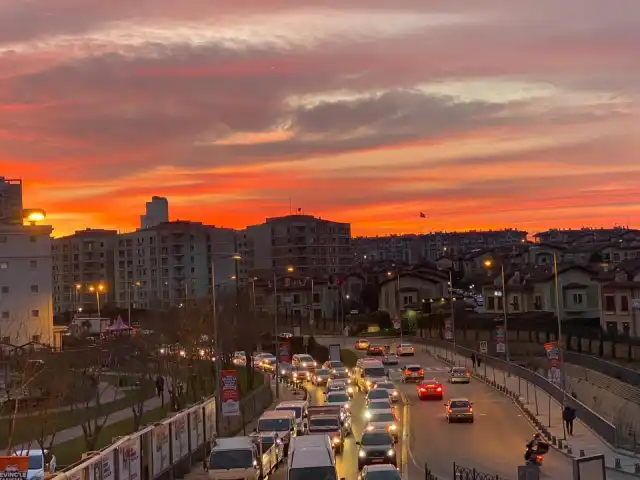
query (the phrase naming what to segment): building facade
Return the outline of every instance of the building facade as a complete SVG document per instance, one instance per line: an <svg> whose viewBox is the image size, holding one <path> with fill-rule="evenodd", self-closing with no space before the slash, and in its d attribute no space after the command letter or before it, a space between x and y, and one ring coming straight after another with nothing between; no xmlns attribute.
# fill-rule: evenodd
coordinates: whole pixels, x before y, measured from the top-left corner
<svg viewBox="0 0 640 480"><path fill-rule="evenodd" d="M0 177L0 223L18 225L22 225L23 221L22 184L21 179L9 179L4 177Z"/></svg>
<svg viewBox="0 0 640 480"><path fill-rule="evenodd" d="M144 229L153 227L163 223L169 222L169 212L168 201L165 197L153 196L151 202L146 202L146 211L144 215L141 215L141 228Z"/></svg>
<svg viewBox="0 0 640 480"><path fill-rule="evenodd" d="M345 273L349 270L353 262L350 224L330 221L307 215L290 215L284 217L268 218L264 224L249 226L246 230L247 246L247 268L249 276L254 272L274 270L283 271L292 266L298 275L324 279L331 275Z"/></svg>
<svg viewBox="0 0 640 480"><path fill-rule="evenodd" d="M51 241L52 226L30 225L28 226L0 223L0 341L18 346L30 342L34 342L52 344L53 340L52 270Z"/></svg>
<svg viewBox="0 0 640 480"><path fill-rule="evenodd" d="M188 301L211 297L212 279L212 263L214 267L215 284L219 288L235 288L237 279L235 261L228 254L235 252L236 244L235 231L186 221L174 221L119 236L115 256L115 300L117 305L122 308L163 309L180 306Z"/></svg>
<svg viewBox="0 0 640 480"><path fill-rule="evenodd" d="M422 255L424 260L434 261L444 255L460 256L475 250L490 249L523 244L527 242L527 232L513 229L504 229L506 230L490 231L446 232L438 232L427 234L422 237Z"/></svg>
<svg viewBox="0 0 640 480"><path fill-rule="evenodd" d="M419 237L415 235L393 235L382 237L360 237L353 239L353 246L355 261L357 263L388 261L405 264L415 264L420 261L421 255L419 244Z"/></svg>
<svg viewBox="0 0 640 480"><path fill-rule="evenodd" d="M85 310L97 310L97 301L95 291L90 291L101 285L103 291L99 293L101 303L106 304L113 302L115 298L114 283L114 254L118 239L118 232L114 230L92 229L85 229L68 236L57 238L52 241L53 275L53 301L55 313L70 312L81 312Z"/></svg>

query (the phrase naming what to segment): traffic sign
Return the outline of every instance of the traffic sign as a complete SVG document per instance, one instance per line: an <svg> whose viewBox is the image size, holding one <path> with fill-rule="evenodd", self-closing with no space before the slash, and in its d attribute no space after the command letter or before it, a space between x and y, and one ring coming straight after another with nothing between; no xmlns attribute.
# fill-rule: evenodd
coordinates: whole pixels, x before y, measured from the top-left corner
<svg viewBox="0 0 640 480"><path fill-rule="evenodd" d="M401 325L399 319L394 318L393 321L393 325L394 329L399 330Z"/></svg>
<svg viewBox="0 0 640 480"><path fill-rule="evenodd" d="M488 351L488 345L487 341L480 341L480 352L484 354L486 354Z"/></svg>

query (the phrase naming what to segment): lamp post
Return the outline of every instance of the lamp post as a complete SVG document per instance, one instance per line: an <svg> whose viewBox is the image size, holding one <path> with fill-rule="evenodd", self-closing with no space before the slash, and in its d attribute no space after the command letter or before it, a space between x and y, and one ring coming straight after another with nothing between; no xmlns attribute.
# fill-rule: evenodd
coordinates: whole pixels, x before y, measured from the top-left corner
<svg viewBox="0 0 640 480"><path fill-rule="evenodd" d="M504 269L504 265L501 261L501 280L503 303L504 324L505 336L505 356L507 361L510 361L509 349L508 344L508 301L506 289L505 274ZM493 261L489 259L484 261L485 267L490 268L493 266Z"/></svg>
<svg viewBox="0 0 640 480"><path fill-rule="evenodd" d="M136 282L134 283L129 285L129 288L127 289L128 305L128 325L131 329L131 299L132 301L131 294L132 290L133 292L133 298L135 301L135 288L141 286L140 282Z"/></svg>
<svg viewBox="0 0 640 480"><path fill-rule="evenodd" d="M219 425L220 411L221 413L220 403L221 399L220 390L221 350L220 352L220 348L219 333L216 303L215 264L212 257L232 259L236 261L240 260L241 256L236 253L211 253L212 258L210 267L211 273L212 299L212 312L214 339L215 363L215 398L216 420L217 425Z"/></svg>
<svg viewBox="0 0 640 480"><path fill-rule="evenodd" d="M78 312L80 308L80 295L82 287L82 285L76 283L75 288L75 297L74 314Z"/></svg>
<svg viewBox="0 0 640 480"><path fill-rule="evenodd" d="M103 284L99 284L96 286L89 286L89 292L94 293L95 293L96 297L97 311L99 320L101 318L100 305L100 296L99 298L100 293L101 293L105 292L106 288Z"/></svg>
<svg viewBox="0 0 640 480"><path fill-rule="evenodd" d="M398 270L396 274L396 313L398 320L400 324L400 344L403 344L403 330L402 321L400 317L400 271ZM393 273L394 272L388 271L387 274L388 277L392 277Z"/></svg>
<svg viewBox="0 0 640 480"><path fill-rule="evenodd" d="M455 316L455 299L453 295L452 271L450 268L449 273L449 297L451 312L452 335L453 349L455 355L456 349L456 339Z"/></svg>
<svg viewBox="0 0 640 480"><path fill-rule="evenodd" d="M277 276L275 268L273 271L273 281L274 303L274 329L276 361L275 367L276 393L276 398L280 399L279 390L279 376L280 378L279 359L280 354L279 349L279 340L278 317L277 287ZM294 268L291 266L287 267L287 272L293 272Z"/></svg>
<svg viewBox="0 0 640 480"><path fill-rule="evenodd" d="M562 325L560 304L559 283L557 264L557 256L555 251L553 258L555 287L556 307L556 312L558 328L558 343L560 358L560 383L563 393L563 404L566 404L566 385L564 359L564 350L562 334Z"/></svg>

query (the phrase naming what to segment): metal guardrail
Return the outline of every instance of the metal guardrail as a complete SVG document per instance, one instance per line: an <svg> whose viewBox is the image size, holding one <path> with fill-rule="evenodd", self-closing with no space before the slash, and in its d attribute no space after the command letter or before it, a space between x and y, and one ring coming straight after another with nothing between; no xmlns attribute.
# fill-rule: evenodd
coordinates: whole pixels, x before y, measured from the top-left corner
<svg viewBox="0 0 640 480"><path fill-rule="evenodd" d="M482 472L477 471L475 468L469 468L459 465L454 462L453 465L453 474L455 480L501 480L498 475L487 474ZM507 480L503 478L502 480Z"/></svg>
<svg viewBox="0 0 640 480"><path fill-rule="evenodd" d="M576 399L564 393L561 389L537 373L513 363L482 354L477 351L455 345L455 351L462 356L469 357L473 354L477 357L484 358L488 365L525 380L539 388L560 403L566 402L576 410L577 417L581 420L599 436L618 449L619 443L616 427L598 414ZM454 349L453 343L437 339L427 339L417 337L413 339L418 343L430 344L450 350Z"/></svg>
<svg viewBox="0 0 640 480"><path fill-rule="evenodd" d="M640 372L600 358L571 351L565 351L564 356L565 362L571 364L576 365L596 371L605 375L613 377L631 385L640 385Z"/></svg>
<svg viewBox="0 0 640 480"><path fill-rule="evenodd" d="M425 469L425 480L439 480L439 478L431 472L430 468L429 468L427 463L425 461L424 471Z"/></svg>

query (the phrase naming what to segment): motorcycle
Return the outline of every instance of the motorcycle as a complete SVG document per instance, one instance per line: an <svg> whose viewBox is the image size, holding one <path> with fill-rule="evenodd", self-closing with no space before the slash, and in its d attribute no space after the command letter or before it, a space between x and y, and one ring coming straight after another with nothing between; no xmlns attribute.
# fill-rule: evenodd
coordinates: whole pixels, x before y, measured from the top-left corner
<svg viewBox="0 0 640 480"><path fill-rule="evenodd" d="M526 464L529 465L535 465L533 466L541 467L543 463L543 455L538 454L534 452L532 452L528 455L526 455L530 452L526 451L525 452L525 456Z"/></svg>

